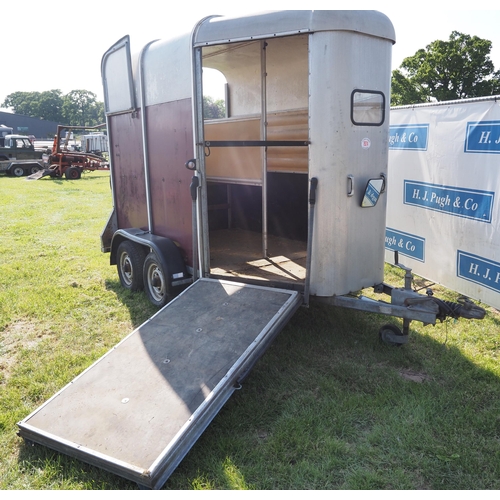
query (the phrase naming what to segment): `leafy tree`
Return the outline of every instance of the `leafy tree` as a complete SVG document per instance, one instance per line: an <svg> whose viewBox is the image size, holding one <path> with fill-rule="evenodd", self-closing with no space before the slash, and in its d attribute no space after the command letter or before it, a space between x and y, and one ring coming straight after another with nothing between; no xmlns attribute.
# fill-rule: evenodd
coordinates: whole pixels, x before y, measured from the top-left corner
<svg viewBox="0 0 500 500"><path fill-rule="evenodd" d="M85 90L74 90L64 96L60 90L51 90L42 92L15 92L7 96L0 107L13 109L14 113L57 122L66 125L80 125L91 126L103 123L105 120L103 103L96 100L96 94Z"/></svg>
<svg viewBox="0 0 500 500"><path fill-rule="evenodd" d="M216 100L209 96L203 96L203 111L205 119L214 119L221 118L225 117L225 104L224 100Z"/></svg>
<svg viewBox="0 0 500 500"><path fill-rule="evenodd" d="M496 71L489 55L492 47L491 41L453 31L450 36L448 41L437 40L427 45L426 49L420 49L412 56L404 59L399 69L392 72L392 105L412 104L433 101L443 101L494 95L500 92L500 71Z"/></svg>
<svg viewBox="0 0 500 500"><path fill-rule="evenodd" d="M73 90L64 97L63 112L67 124L74 125L88 126L104 122L104 116L100 122L98 121L100 109L95 94L89 91L83 90Z"/></svg>
<svg viewBox="0 0 500 500"><path fill-rule="evenodd" d="M15 92L7 96L1 107L11 107L15 113L33 117L55 121L60 121L62 114L62 103L63 105L62 92L59 90L53 90L42 92Z"/></svg>
<svg viewBox="0 0 500 500"><path fill-rule="evenodd" d="M427 102L427 96L425 91L422 86L410 78L405 76L401 70L397 69L392 72L391 93L391 105L396 106L408 104L415 104Z"/></svg>
<svg viewBox="0 0 500 500"><path fill-rule="evenodd" d="M59 122L62 116L63 99L61 90L52 90L39 93L38 104L38 110L37 115L42 119Z"/></svg>
<svg viewBox="0 0 500 500"><path fill-rule="evenodd" d="M106 121L104 106L104 102L100 101L96 101L95 105L92 109L92 112L90 118L91 122L95 125L104 124Z"/></svg>

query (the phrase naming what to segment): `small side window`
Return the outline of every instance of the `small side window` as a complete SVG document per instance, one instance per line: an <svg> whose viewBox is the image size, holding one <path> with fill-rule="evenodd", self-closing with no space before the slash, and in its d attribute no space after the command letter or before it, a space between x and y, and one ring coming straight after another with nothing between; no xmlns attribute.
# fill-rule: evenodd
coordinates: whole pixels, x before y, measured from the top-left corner
<svg viewBox="0 0 500 500"><path fill-rule="evenodd" d="M354 125L379 126L383 124L385 119L385 97L383 93L379 91L358 90L354 90L351 95L351 120Z"/></svg>

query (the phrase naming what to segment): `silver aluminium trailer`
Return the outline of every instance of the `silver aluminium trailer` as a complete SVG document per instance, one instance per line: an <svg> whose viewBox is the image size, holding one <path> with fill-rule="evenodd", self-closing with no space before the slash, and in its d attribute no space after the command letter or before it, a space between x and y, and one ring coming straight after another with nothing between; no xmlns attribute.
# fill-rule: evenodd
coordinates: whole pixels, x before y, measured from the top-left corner
<svg viewBox="0 0 500 500"><path fill-rule="evenodd" d="M380 334L385 341L399 345L407 341L410 320L433 324L443 313L437 301L412 291L409 269L405 286L395 290L383 283L391 53L396 34L387 16L375 11L281 11L231 18L212 16L199 21L190 35L150 43L132 57L128 36L120 40L103 55L102 66L114 209L101 236L102 250L109 253L124 288L145 291L159 311L51 399L19 423L21 436L115 473L148 488L160 488L297 308L312 300L404 318L404 332L388 327ZM225 116L210 120L204 117L204 75L210 68L220 71L226 79ZM349 295L370 286L391 296L391 302L367 300Z"/></svg>

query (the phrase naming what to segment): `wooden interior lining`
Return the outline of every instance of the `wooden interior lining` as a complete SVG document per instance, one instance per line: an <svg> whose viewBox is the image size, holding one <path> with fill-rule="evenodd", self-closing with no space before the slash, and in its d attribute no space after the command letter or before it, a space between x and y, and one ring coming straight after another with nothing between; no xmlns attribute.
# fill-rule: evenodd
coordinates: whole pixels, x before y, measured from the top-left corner
<svg viewBox="0 0 500 500"><path fill-rule="evenodd" d="M260 183L262 172L262 148L256 147L214 147L209 150L210 155L206 157L207 175L210 178L232 179L236 182L254 181ZM249 116L216 120L205 123L205 141L234 140L260 140L260 116ZM308 140L308 118L307 109L268 113L267 139L289 141ZM308 146L281 146L279 147L269 147L267 153L268 172L307 173L308 169Z"/></svg>
<svg viewBox="0 0 500 500"><path fill-rule="evenodd" d="M267 117L268 126L267 129L267 136L268 140L299 140L308 141L308 120L307 109L301 109L282 112L269 113ZM308 169L308 149L305 145L304 147L269 147L267 154L267 171L272 172L303 173L307 173Z"/></svg>

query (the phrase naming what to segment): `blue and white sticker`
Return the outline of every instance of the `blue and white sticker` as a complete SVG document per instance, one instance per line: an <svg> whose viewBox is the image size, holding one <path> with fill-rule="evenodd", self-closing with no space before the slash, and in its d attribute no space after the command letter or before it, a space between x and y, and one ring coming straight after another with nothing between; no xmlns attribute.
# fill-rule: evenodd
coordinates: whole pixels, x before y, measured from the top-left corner
<svg viewBox="0 0 500 500"><path fill-rule="evenodd" d="M408 124L404 125L394 125L389 127L389 149L397 150L427 151L428 146L429 124Z"/></svg>
<svg viewBox="0 0 500 500"><path fill-rule="evenodd" d="M443 212L456 216L475 220L483 222L491 223L493 206L495 194L494 192L438 185L410 180L404 180L404 204L420 207L431 210Z"/></svg>
<svg viewBox="0 0 500 500"><path fill-rule="evenodd" d="M464 279L486 287L497 292L500 292L500 263L469 253L457 249L457 276Z"/></svg>
<svg viewBox="0 0 500 500"><path fill-rule="evenodd" d="M389 228L386 228L385 243L385 248L389 250L395 251L422 262L425 262L425 238L404 232Z"/></svg>
<svg viewBox="0 0 500 500"><path fill-rule="evenodd" d="M500 154L500 121L495 121L468 122L466 128L466 135L464 152L468 153L485 153Z"/></svg>

